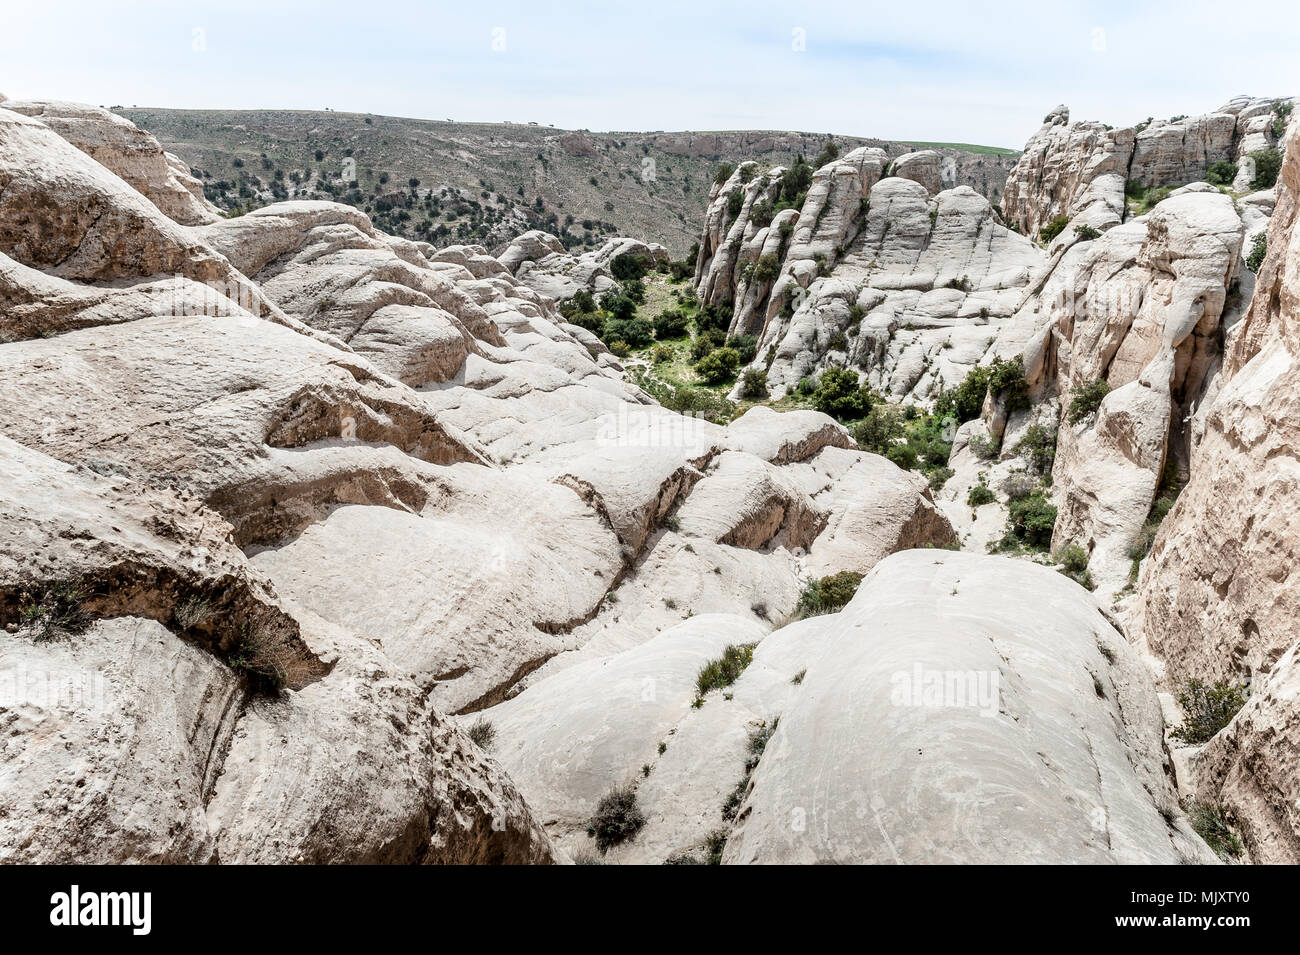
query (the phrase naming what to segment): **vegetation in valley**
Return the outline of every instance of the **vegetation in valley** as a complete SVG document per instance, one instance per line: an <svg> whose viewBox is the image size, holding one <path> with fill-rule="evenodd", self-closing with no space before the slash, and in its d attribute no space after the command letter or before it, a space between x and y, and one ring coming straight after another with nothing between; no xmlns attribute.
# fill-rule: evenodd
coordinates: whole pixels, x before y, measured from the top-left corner
<svg viewBox="0 0 1300 955"><path fill-rule="evenodd" d="M1184 714L1183 723L1170 732L1170 736L1183 742L1194 745L1207 742L1228 724L1247 700L1247 693L1244 687L1221 680L1211 685L1196 678L1190 678L1183 685L1177 697L1178 703Z"/></svg>

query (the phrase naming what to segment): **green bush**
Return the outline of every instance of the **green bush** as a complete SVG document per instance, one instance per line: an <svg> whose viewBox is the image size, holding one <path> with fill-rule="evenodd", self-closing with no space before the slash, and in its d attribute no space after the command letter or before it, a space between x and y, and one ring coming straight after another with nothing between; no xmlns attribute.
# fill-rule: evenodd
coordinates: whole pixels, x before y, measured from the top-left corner
<svg viewBox="0 0 1300 955"><path fill-rule="evenodd" d="M1090 241L1098 239L1101 234L1097 229L1087 225L1079 225L1074 228L1074 232L1080 241Z"/></svg>
<svg viewBox="0 0 1300 955"><path fill-rule="evenodd" d="M833 367L824 372L812 399L815 408L842 421L848 421L863 418L870 410L875 399L870 389L859 384L857 373L849 369Z"/></svg>
<svg viewBox="0 0 1300 955"><path fill-rule="evenodd" d="M848 339L844 332L840 331L833 332L828 341L828 349L831 351L848 351Z"/></svg>
<svg viewBox="0 0 1300 955"><path fill-rule="evenodd" d="M750 368L743 373L740 397L757 401L768 396L767 379L766 372L760 369Z"/></svg>
<svg viewBox="0 0 1300 955"><path fill-rule="evenodd" d="M719 330L725 334L731 323L733 316L733 308L729 303L702 306L696 314L695 323L697 331Z"/></svg>
<svg viewBox="0 0 1300 955"><path fill-rule="evenodd" d="M954 469L944 466L940 466L931 471L929 477L929 487L934 491L940 490L955 473Z"/></svg>
<svg viewBox="0 0 1300 955"><path fill-rule="evenodd" d="M1041 492L1035 492L1010 503L1008 521L1008 536L1011 540L1004 538L1004 542L1011 543L1017 542L1031 548L1045 550L1050 544L1057 515L1057 508L1051 504Z"/></svg>
<svg viewBox="0 0 1300 955"><path fill-rule="evenodd" d="M743 207L744 197L744 193L740 188L736 188L728 195L727 206L727 213L729 218L733 220L738 217Z"/></svg>
<svg viewBox="0 0 1300 955"><path fill-rule="evenodd" d="M1257 274L1267 254L1267 232L1260 231L1254 238L1246 260L1246 265L1253 272Z"/></svg>
<svg viewBox="0 0 1300 955"><path fill-rule="evenodd" d="M873 406L865 417L852 427L852 434L860 449L879 455L886 455L891 447L905 437L904 428L896 409L884 403Z"/></svg>
<svg viewBox="0 0 1300 955"><path fill-rule="evenodd" d="M645 818L638 806L635 788L629 785L614 788L598 802L595 812L587 825L588 835L594 837L599 851L603 854L610 848L635 836L645 823Z"/></svg>
<svg viewBox="0 0 1300 955"><path fill-rule="evenodd" d="M1050 475L1054 462L1057 433L1053 428L1036 423L1026 428L1014 451L1026 458L1035 473L1045 477Z"/></svg>
<svg viewBox="0 0 1300 955"><path fill-rule="evenodd" d="M1018 355L1010 359L996 359L989 365L988 392L1001 402L1008 411L1022 409L1029 406L1027 381L1025 377L1022 355Z"/></svg>
<svg viewBox="0 0 1300 955"><path fill-rule="evenodd" d="M917 450L909 444L895 444L886 450L885 457L899 467L905 470L915 470L919 462L919 456Z"/></svg>
<svg viewBox="0 0 1300 955"><path fill-rule="evenodd" d="M1220 186L1228 186L1233 183L1238 172L1238 165L1228 160L1219 160L1210 164L1207 171L1206 180L1209 184Z"/></svg>
<svg viewBox="0 0 1300 955"><path fill-rule="evenodd" d="M1045 242L1050 244L1065 228L1068 224L1069 220L1068 216L1063 214L1055 217L1040 229L1040 238Z"/></svg>
<svg viewBox="0 0 1300 955"><path fill-rule="evenodd" d="M654 319L653 326L655 337L661 341L681 338L687 336L689 328L689 318L682 311L675 309L665 309Z"/></svg>
<svg viewBox="0 0 1300 955"><path fill-rule="evenodd" d="M1277 148L1270 148L1250 153L1250 157L1255 161L1255 177L1251 184L1252 189L1260 190L1272 188L1276 183L1282 164L1282 154Z"/></svg>
<svg viewBox="0 0 1300 955"><path fill-rule="evenodd" d="M653 343L654 329L650 323L638 318L611 318L604 322L600 335L601 339L607 343L618 341L624 342L631 348L636 349L645 347Z"/></svg>
<svg viewBox="0 0 1300 955"><path fill-rule="evenodd" d="M1068 419L1071 425L1077 424L1097 411L1102 401L1111 389L1107 381L1101 377L1075 386L1071 392L1071 400L1068 413Z"/></svg>
<svg viewBox="0 0 1300 955"><path fill-rule="evenodd" d="M757 261L753 275L755 281L764 283L773 281L779 275L780 265L778 257L773 253L767 253L760 256Z"/></svg>
<svg viewBox="0 0 1300 955"><path fill-rule="evenodd" d="M985 367L975 367L957 387L943 391L935 400L935 414L939 417L953 417L959 424L979 417L988 388L989 369Z"/></svg>
<svg viewBox="0 0 1300 955"><path fill-rule="evenodd" d="M639 280L652 269L652 260L647 256L628 253L624 253L614 256L610 263L610 271L614 278L620 281Z"/></svg>
<svg viewBox="0 0 1300 955"><path fill-rule="evenodd" d="M638 302L620 290L612 289L600 299L601 309L617 319L623 320L630 319L636 314Z"/></svg>
<svg viewBox="0 0 1300 955"><path fill-rule="evenodd" d="M1079 574L1088 570L1089 556L1086 550L1078 544L1071 543L1062 547L1057 555L1057 559L1065 571L1074 574Z"/></svg>
<svg viewBox="0 0 1300 955"><path fill-rule="evenodd" d="M735 170L734 164L723 162L716 168L713 182L720 185L728 180Z"/></svg>
<svg viewBox="0 0 1300 955"><path fill-rule="evenodd" d="M818 169L839 157L839 147L832 139L828 139L812 164L813 169Z"/></svg>
<svg viewBox="0 0 1300 955"><path fill-rule="evenodd" d="M43 642L81 633L87 629L91 621L90 615L82 608L82 601L87 594L79 581L58 581L51 584L37 596L25 592L20 595L18 606L18 624L21 632L30 633L33 642Z"/></svg>
<svg viewBox="0 0 1300 955"><path fill-rule="evenodd" d="M968 493L967 503L972 507L978 507L996 501L996 495L985 483L980 483L973 486Z"/></svg>
<svg viewBox="0 0 1300 955"><path fill-rule="evenodd" d="M1184 715L1183 724L1171 731L1170 736L1190 744L1200 744L1208 741L1227 725L1246 702L1247 698L1244 688L1220 680L1211 686L1196 678L1187 680L1177 698Z"/></svg>
<svg viewBox="0 0 1300 955"><path fill-rule="evenodd" d="M696 363L696 372L705 383L712 385L719 385L730 381L735 378L741 363L739 354L735 349L727 347L715 348Z"/></svg>
<svg viewBox="0 0 1300 955"><path fill-rule="evenodd" d="M607 343L611 353L620 358L624 358L629 356L632 350L628 343L621 340L614 340Z"/></svg>
<svg viewBox="0 0 1300 955"><path fill-rule="evenodd" d="M808 580L796 608L796 617L801 618L818 614L839 611L852 599L863 579L863 574L851 571L842 571L822 578Z"/></svg>
<svg viewBox="0 0 1300 955"><path fill-rule="evenodd" d="M702 697L711 690L726 687L735 682L752 661L755 644L733 645L726 646L721 657L707 663L697 674L697 696Z"/></svg>
<svg viewBox="0 0 1300 955"><path fill-rule="evenodd" d="M739 353L741 364L747 364L753 361L756 356L758 341L757 337L752 335L732 335L725 340L725 347L733 349Z"/></svg>
<svg viewBox="0 0 1300 955"><path fill-rule="evenodd" d="M1243 850L1242 843L1227 822L1222 806L1204 801L1192 801L1187 808L1187 817L1189 823L1207 845L1224 861L1241 856Z"/></svg>

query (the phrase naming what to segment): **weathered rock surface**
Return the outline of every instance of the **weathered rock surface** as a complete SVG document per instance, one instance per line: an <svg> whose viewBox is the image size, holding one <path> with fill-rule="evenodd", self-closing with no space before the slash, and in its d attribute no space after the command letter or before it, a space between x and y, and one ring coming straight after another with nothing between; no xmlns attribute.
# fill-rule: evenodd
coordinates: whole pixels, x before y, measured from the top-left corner
<svg viewBox="0 0 1300 955"><path fill-rule="evenodd" d="M1052 572L1011 560L913 549L878 563L854 601L841 613L801 620L768 634L736 615L697 616L637 647L601 660L584 661L541 681L485 714L498 733L494 750L556 839L573 853L592 850L584 827L598 800L615 786L634 785L645 824L632 840L608 850L606 862L655 863L686 855L702 862L707 841L726 838L725 862L1142 862L1213 861L1213 856L1180 818L1167 772L1159 701L1143 663L1084 590ZM694 707L696 672L727 645L757 644L752 661L735 682ZM775 729L745 786L751 736ZM733 790L743 795L734 830L722 810ZM938 695L924 680L939 675Z"/></svg>
<svg viewBox="0 0 1300 955"><path fill-rule="evenodd" d="M620 255L640 256L652 262L668 261L668 249L657 243L646 243L630 238L610 238L598 249L574 255L568 252L556 236L534 229L512 240L500 255L500 263L524 285L555 300L568 299L581 290L597 293L604 292L616 283L610 269L611 260Z"/></svg>
<svg viewBox="0 0 1300 955"><path fill-rule="evenodd" d="M755 771L724 853L723 863L892 863L1205 862L1214 858L1183 820L1165 821L1175 804L1161 739L1162 719L1153 684L1142 663L1083 590L1056 574L1022 562L963 554L909 551L879 563L843 612L815 621L825 632Z"/></svg>
<svg viewBox="0 0 1300 955"><path fill-rule="evenodd" d="M1279 182L1277 206L1269 231L1269 251L1248 312L1225 358L1217 394L1204 416L1204 434L1192 449L1190 479L1160 531L1142 574L1132 624L1167 665L1166 677L1174 689L1190 678L1250 685L1251 699L1230 725L1211 741L1199 763L1195 782L1200 794L1225 804L1254 862L1300 862L1300 791L1291 772L1300 744L1295 691L1297 667L1295 621L1300 611L1295 573L1298 547L1296 429L1300 383L1300 235L1295 228L1300 190L1300 146L1292 136Z"/></svg>
<svg viewBox="0 0 1300 955"><path fill-rule="evenodd" d="M724 611L757 634L793 607L803 586L801 563L834 521L830 556L862 570L899 547L944 543L952 534L921 486L887 462L855 450L845 431L824 415L754 412L727 428L668 412L623 379L617 364L560 320L554 301L478 246L442 248L383 235L356 208L328 202L288 201L228 220L163 209L180 178L163 179L145 136L73 107L42 107L24 115L0 107L0 421L0 626L4 673L57 674L36 683L104 686L91 709L31 695L23 682L5 683L0 718L9 727L0 778L0 857L10 860L306 862L538 862L556 859L555 848L503 771L442 715L496 705L530 683L644 644L689 616ZM55 640L36 641L32 609L66 581L69 602L89 619ZM663 249L623 239L590 256L587 284L622 251L662 259ZM275 650L282 689L248 675L248 649ZM73 751L39 742L62 735L81 741Z"/></svg>
<svg viewBox="0 0 1300 955"><path fill-rule="evenodd" d="M4 109L35 118L114 173L147 198L167 217L184 225L206 224L219 218L219 210L204 198L201 183L177 157L165 152L155 138L129 121L102 108L67 102L6 100Z"/></svg>

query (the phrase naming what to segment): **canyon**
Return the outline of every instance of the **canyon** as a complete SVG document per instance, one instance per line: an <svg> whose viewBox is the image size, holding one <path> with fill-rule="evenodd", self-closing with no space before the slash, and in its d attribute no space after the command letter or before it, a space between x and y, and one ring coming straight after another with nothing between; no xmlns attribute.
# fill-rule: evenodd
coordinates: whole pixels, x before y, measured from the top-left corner
<svg viewBox="0 0 1300 955"><path fill-rule="evenodd" d="M1288 99L1237 97L1210 113L1116 129L1053 109L1020 153L974 182L974 154L867 142L653 140L655 149L730 160L709 181L691 260L681 230L612 235L578 246L521 218L491 245L435 243L384 231L357 205L296 196L235 213L212 202L201 171L173 151L178 119L76 104L0 99L0 862L221 863L1300 863L1300 644L1295 636L1300 364L1300 153ZM740 357L714 382L706 361L726 350ZM1222 717L1198 735L1199 705Z"/></svg>

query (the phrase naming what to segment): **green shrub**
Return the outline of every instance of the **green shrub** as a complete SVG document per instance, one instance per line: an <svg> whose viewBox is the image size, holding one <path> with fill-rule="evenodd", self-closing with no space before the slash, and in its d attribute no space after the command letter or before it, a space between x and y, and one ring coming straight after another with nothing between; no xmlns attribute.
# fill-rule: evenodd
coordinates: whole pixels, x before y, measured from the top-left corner
<svg viewBox="0 0 1300 955"><path fill-rule="evenodd" d="M1042 492L1035 492L1010 503L1009 509L1007 535L1003 542L1009 544L1019 543L1030 548L1045 550L1050 544L1057 515L1057 508L1051 504Z"/></svg>
<svg viewBox="0 0 1300 955"><path fill-rule="evenodd" d="M833 575L808 580L796 608L796 617L801 618L818 614L839 611L852 599L863 579L863 574L851 571L842 571Z"/></svg>
<svg viewBox="0 0 1300 955"><path fill-rule="evenodd" d="M720 812L727 821L734 821L747 791L749 779L759 763L768 743L778 728L779 716L769 723L765 723L750 735L743 777L724 802Z"/></svg>
<svg viewBox="0 0 1300 955"><path fill-rule="evenodd" d="M1196 678L1187 680L1177 698L1184 715L1183 724L1171 731L1170 736L1190 744L1200 744L1208 741L1229 723L1247 700L1245 689L1221 680L1211 686Z"/></svg>
<svg viewBox="0 0 1300 955"><path fill-rule="evenodd" d="M973 369L957 387L943 391L935 400L935 414L939 417L953 417L959 424L979 417L988 390L989 368L981 366Z"/></svg>
<svg viewBox="0 0 1300 955"><path fill-rule="evenodd" d="M1270 148L1250 153L1250 157L1255 161L1255 177L1251 184L1252 189L1259 190L1272 188L1275 184L1282 165L1282 154L1277 148Z"/></svg>
<svg viewBox="0 0 1300 955"><path fill-rule="evenodd" d="M753 335L734 335L726 338L725 347L736 350L740 357L741 364L747 364L755 360L758 341L757 337Z"/></svg>
<svg viewBox="0 0 1300 955"><path fill-rule="evenodd" d="M968 439L968 446L974 455L981 460L991 460L997 455L998 449L994 444L990 437L982 434L975 434Z"/></svg>
<svg viewBox="0 0 1300 955"><path fill-rule="evenodd" d="M1068 224L1069 220L1068 216L1062 214L1055 217L1040 229L1040 238L1045 242L1050 244L1065 228Z"/></svg>
<svg viewBox="0 0 1300 955"><path fill-rule="evenodd" d="M731 323L733 316L733 310L732 305L725 303L702 306L696 314L695 323L698 332L717 330L725 333Z"/></svg>
<svg viewBox="0 0 1300 955"><path fill-rule="evenodd" d="M620 340L608 341L608 347L611 353L620 358L625 358L629 356L632 349L626 342Z"/></svg>
<svg viewBox="0 0 1300 955"><path fill-rule="evenodd" d="M899 467L905 470L913 470L917 468L919 457L917 450L909 444L894 444L886 450L885 457Z"/></svg>
<svg viewBox="0 0 1300 955"><path fill-rule="evenodd" d="M698 361L723 344L725 337L723 333L715 329L710 329L698 334L691 343L690 352L692 360Z"/></svg>
<svg viewBox="0 0 1300 955"><path fill-rule="evenodd" d="M647 256L628 253L622 253L613 257L610 263L610 271L614 278L618 281L639 280L652 269L653 261Z"/></svg>
<svg viewBox="0 0 1300 955"><path fill-rule="evenodd" d="M940 466L931 471L929 477L929 488L936 491L942 488L946 483L955 473L954 469L944 466Z"/></svg>
<svg viewBox="0 0 1300 955"><path fill-rule="evenodd" d="M755 228L761 228L769 226L774 216L774 207L772 202L765 198L754 203L751 209L750 221L754 224Z"/></svg>
<svg viewBox="0 0 1300 955"><path fill-rule="evenodd" d="M1053 428L1036 423L1026 428L1014 451L1026 459L1034 471L1042 477L1050 475L1054 462L1057 434Z"/></svg>
<svg viewBox="0 0 1300 955"><path fill-rule="evenodd" d="M1228 186L1233 183L1238 172L1238 165L1228 160L1219 160L1210 164L1207 171L1206 180L1209 184L1220 186Z"/></svg>
<svg viewBox="0 0 1300 955"><path fill-rule="evenodd" d="M750 368L743 373L740 396L747 399L756 400L768 397L767 375L762 369Z"/></svg>
<svg viewBox="0 0 1300 955"><path fill-rule="evenodd" d="M1089 561L1089 556L1086 550L1078 544L1071 543L1062 547L1057 556L1057 560L1067 572L1074 574L1087 572Z"/></svg>
<svg viewBox="0 0 1300 955"><path fill-rule="evenodd" d="M1021 355L1017 355L1010 359L995 359L988 367L988 391L1010 411L1029 407L1028 386L1023 367L1023 359Z"/></svg>
<svg viewBox="0 0 1300 955"><path fill-rule="evenodd" d="M1084 382L1074 387L1071 392L1071 400L1068 413L1068 419L1071 425L1077 424L1097 411L1103 399L1111 390L1107 381L1102 378Z"/></svg>
<svg viewBox="0 0 1300 955"><path fill-rule="evenodd" d="M1242 843L1227 822L1222 806L1204 801L1193 801L1188 804L1187 811L1188 822L1201 838L1224 861L1241 856L1243 849Z"/></svg>
<svg viewBox="0 0 1300 955"><path fill-rule="evenodd" d="M735 170L734 164L723 162L716 168L713 182L720 185L728 180Z"/></svg>
<svg viewBox="0 0 1300 955"><path fill-rule="evenodd" d="M831 367L824 372L812 399L815 408L843 422L862 418L871 410L874 397L870 389L859 384L858 374L850 369Z"/></svg>
<svg viewBox="0 0 1300 955"><path fill-rule="evenodd" d="M654 319L653 328L655 337L661 341L685 337L688 333L689 319L686 314L677 309L665 309Z"/></svg>
<svg viewBox="0 0 1300 955"><path fill-rule="evenodd" d="M757 261L753 275L755 281L763 283L771 282L778 276L780 269L780 261L774 253L767 253L760 256Z"/></svg>
<svg viewBox="0 0 1300 955"><path fill-rule="evenodd" d="M587 834L595 838L598 850L603 854L610 848L635 836L645 823L645 818L638 806L635 787L629 785L614 788L598 802L595 812L587 825Z"/></svg>
<svg viewBox="0 0 1300 955"><path fill-rule="evenodd" d="M840 331L836 331L830 335L828 342L828 349L831 351L848 351L848 340L844 332Z"/></svg>
<svg viewBox="0 0 1300 955"><path fill-rule="evenodd" d="M1101 234L1097 229L1087 225L1079 225L1074 228L1074 232L1080 241L1090 241L1098 239Z"/></svg>
<svg viewBox="0 0 1300 955"><path fill-rule="evenodd" d="M836 143L832 140L828 139L812 164L813 169L818 169L836 159L839 155L839 149Z"/></svg>
<svg viewBox="0 0 1300 955"><path fill-rule="evenodd" d="M736 188L728 195L727 206L727 213L729 218L733 220L738 217L743 207L744 195L742 189Z"/></svg>
<svg viewBox="0 0 1300 955"><path fill-rule="evenodd" d="M48 586L37 597L25 592L20 595L18 607L18 623L21 631L29 632L34 642L43 642L81 633L89 627L91 620L90 615L81 607L86 595L83 585L78 581L56 581Z"/></svg>
<svg viewBox="0 0 1300 955"><path fill-rule="evenodd" d="M1257 273L1262 265L1267 253L1267 233L1261 230L1254 238L1246 260L1246 265L1252 272Z"/></svg>
<svg viewBox="0 0 1300 955"><path fill-rule="evenodd" d="M601 339L607 343L621 341L634 349L646 347L654 341L654 328L650 323L638 318L612 318L605 321L600 332Z"/></svg>
<svg viewBox="0 0 1300 955"><path fill-rule="evenodd" d="M811 376L803 376L798 382L796 388L797 393L805 396L813 394L816 389L816 382Z"/></svg>
<svg viewBox="0 0 1300 955"><path fill-rule="evenodd" d="M697 674L697 695L701 698L711 690L726 687L735 682L752 661L755 644L728 645L720 658L708 662Z"/></svg>
<svg viewBox="0 0 1300 955"><path fill-rule="evenodd" d="M675 350L668 346L657 343L652 352L651 356L653 364L662 364L671 362L675 356Z"/></svg>
<svg viewBox="0 0 1300 955"><path fill-rule="evenodd" d="M616 319L625 320L633 318L636 313L638 303L624 292L616 288L611 290L601 297L600 304L601 309Z"/></svg>
<svg viewBox="0 0 1300 955"><path fill-rule="evenodd" d="M996 495L985 483L980 483L973 486L968 493L967 503L972 507L978 507L996 501Z"/></svg>
<svg viewBox="0 0 1300 955"><path fill-rule="evenodd" d="M884 402L872 407L866 416L851 429L855 441L861 449L879 455L886 455L891 447L905 436L904 428L897 410Z"/></svg>
<svg viewBox="0 0 1300 955"><path fill-rule="evenodd" d="M735 378L740 366L740 355L735 349L727 347L713 349L696 363L696 372L705 383L712 385L719 385L730 381Z"/></svg>

